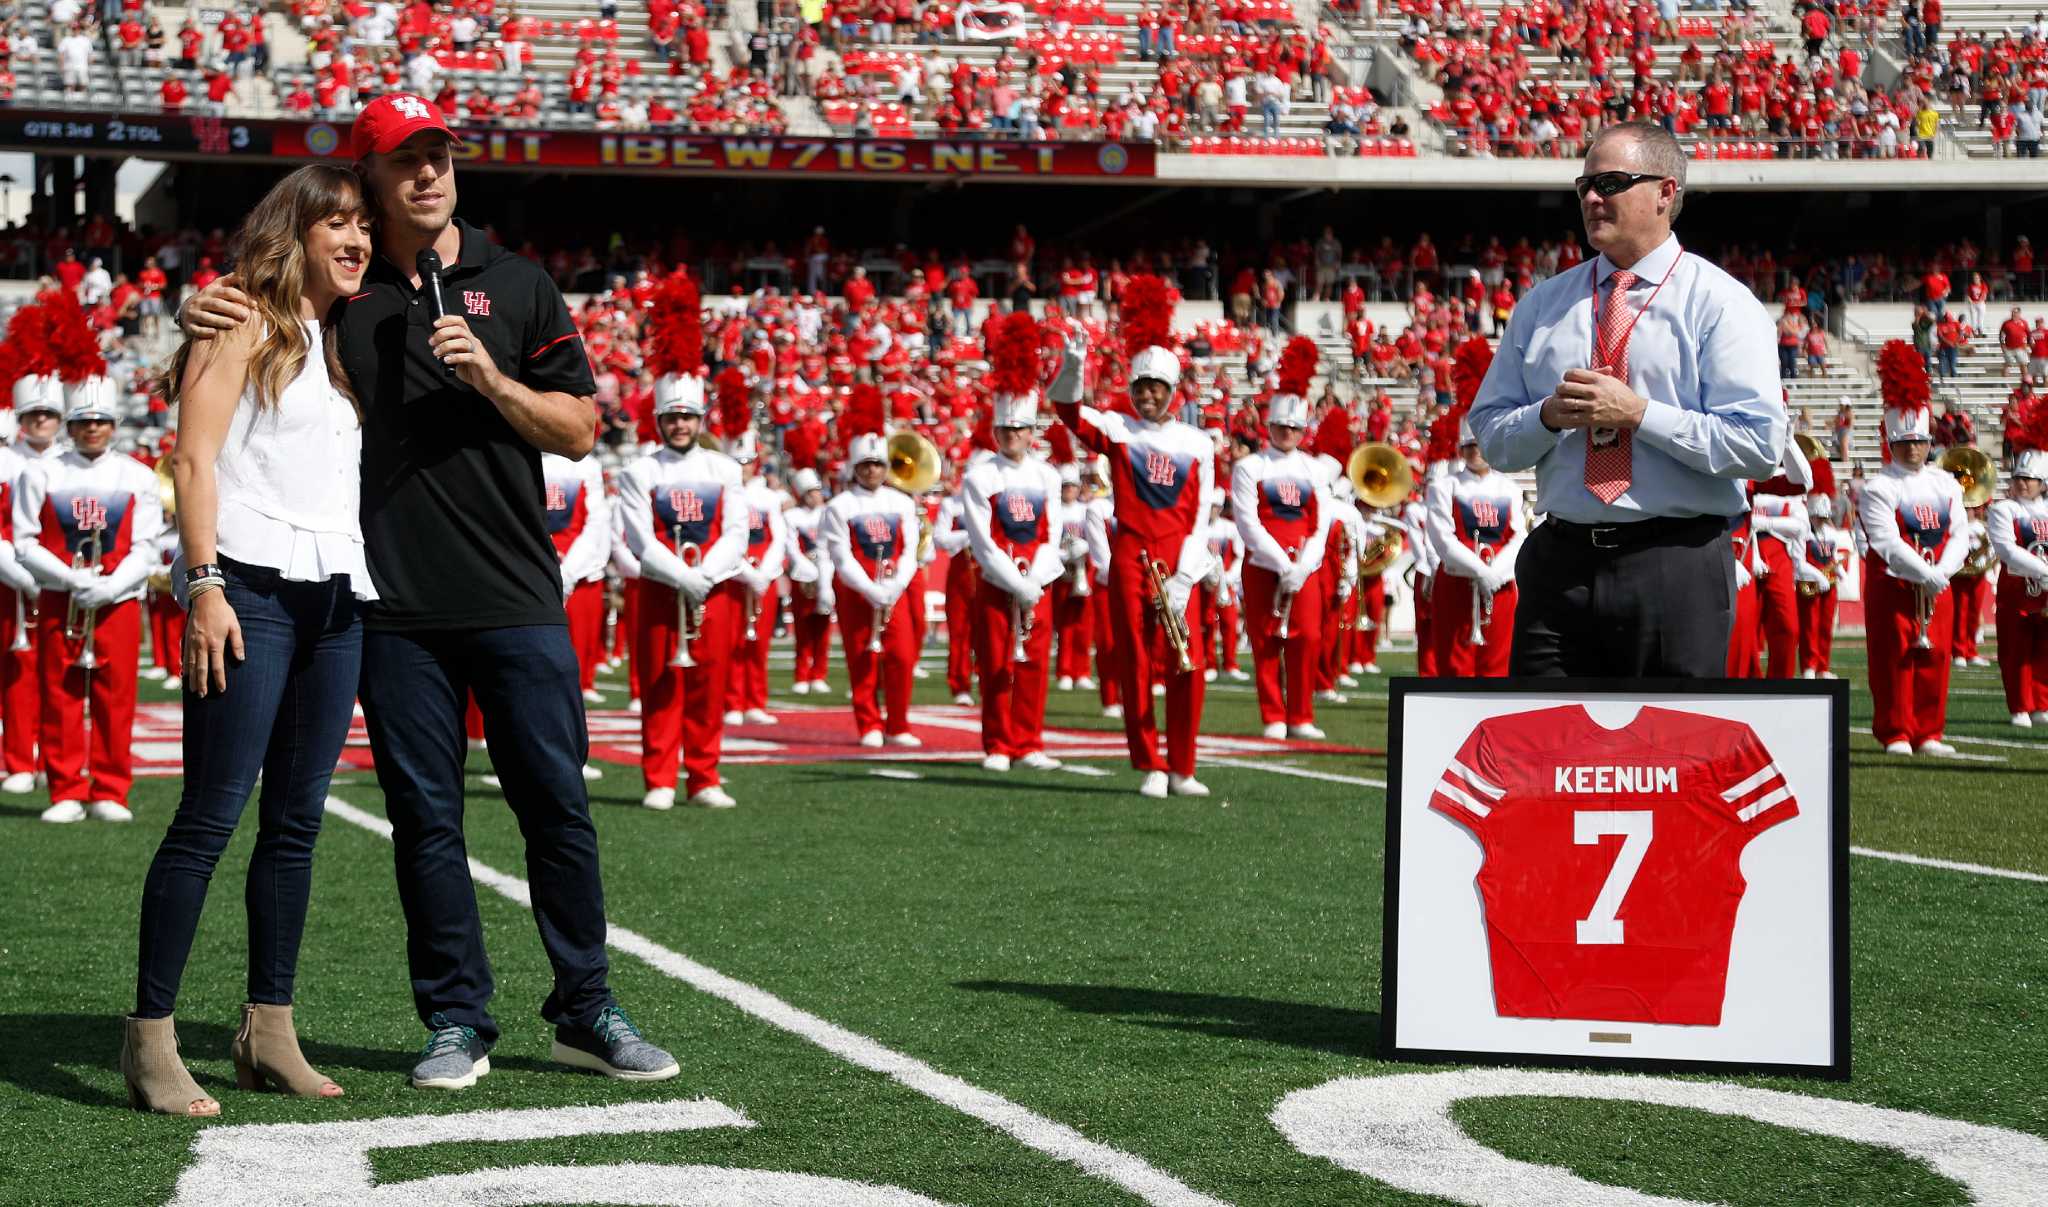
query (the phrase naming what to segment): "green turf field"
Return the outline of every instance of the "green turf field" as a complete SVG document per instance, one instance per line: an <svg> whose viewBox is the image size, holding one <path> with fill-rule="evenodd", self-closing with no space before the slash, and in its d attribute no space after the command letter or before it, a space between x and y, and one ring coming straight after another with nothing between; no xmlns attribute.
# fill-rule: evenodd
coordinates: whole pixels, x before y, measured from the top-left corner
<svg viewBox="0 0 2048 1207"><path fill-rule="evenodd" d="M180 1000L180 1034L196 1075L224 1106L207 1125L131 1112L117 1068L118 1019L131 1003L139 881L175 801L176 781L143 781L132 826L38 824L34 797L0 802L0 884L7 887L0 974L0 1204L155 1204L170 1201L202 1135L214 1128L585 1106L622 1108L587 1135L418 1143L401 1123L367 1143L381 1202L858 1203L857 1182L952 1204L1396 1204L1432 1202L1299 1152L1268 1118L1286 1095L1337 1079L1441 1071L1376 1059L1384 805L1380 788L1241 767L1204 769L1213 798L1144 801L1127 767L1099 760L1111 776L983 772L972 763L907 762L733 768L736 811L643 811L636 769L614 765L593 789L615 938L613 985L638 1022L683 1062L678 1080L638 1088L554 1069L536 1009L550 982L529 913L505 894L479 887L505 1030L488 1079L463 1094L416 1093L404 1081L423 1034L412 1015L388 842L335 814L321 841L297 1007L309 1057L348 1091L338 1104L238 1093L225 1055L242 996L242 875L253 819L222 866ZM1852 860L1855 1077L1847 1082L1709 1077L2009 1129L2022 1158L2048 1134L2048 884L1857 857ZM1452 1118L1491 1150L1660 1200L1744 1205L1968 1203L1964 1186L1892 1150L1679 1107L1494 1096L1458 1104ZM1855 735L1852 838L1859 847L2048 874L2048 734L2008 729L1993 670L1957 672L1951 731L1965 760L1894 759ZM331 1172L295 1132L253 1141L287 1157L216 1202L284 1203ZM492 791L472 779L471 856L507 878L526 875L517 827ZM553 1197L463 1197L457 1175L531 1165L574 1167ZM1382 679L1320 716L1333 741L1382 747L1387 703ZM717 1102L752 1125L634 1132L649 1103ZM1249 686L1217 684L1210 697L1210 732L1256 733ZM1299 757L1296 767L1376 783L1387 770L1380 757ZM1105 727L1089 695L1053 693L1052 724ZM333 794L375 819L382 805L370 775L339 776ZM696 1196L653 1197L647 1166L692 1167ZM2015 1204L2048 1182L2047 1159L2004 1180ZM808 1191L721 1170L813 1175ZM1869 698L1858 686L1851 725L1868 726ZM1850 645L1837 668L1854 678L1862 652ZM920 701L940 701L937 676L920 683Z"/></svg>

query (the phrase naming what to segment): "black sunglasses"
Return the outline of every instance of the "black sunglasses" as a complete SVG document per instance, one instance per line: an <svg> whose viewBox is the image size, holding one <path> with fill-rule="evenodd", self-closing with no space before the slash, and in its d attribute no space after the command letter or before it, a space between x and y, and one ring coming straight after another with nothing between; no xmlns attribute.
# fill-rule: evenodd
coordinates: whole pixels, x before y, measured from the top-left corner
<svg viewBox="0 0 2048 1207"><path fill-rule="evenodd" d="M1645 181L1661 181L1670 178L1664 175L1610 171L1576 178L1574 185L1577 195L1583 199L1589 190L1596 192L1603 198L1610 198L1628 190Z"/></svg>

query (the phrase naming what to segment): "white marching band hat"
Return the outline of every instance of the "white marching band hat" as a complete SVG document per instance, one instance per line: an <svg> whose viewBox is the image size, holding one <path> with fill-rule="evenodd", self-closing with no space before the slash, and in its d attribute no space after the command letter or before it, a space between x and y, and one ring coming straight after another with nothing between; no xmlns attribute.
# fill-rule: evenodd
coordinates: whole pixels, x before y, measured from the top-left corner
<svg viewBox="0 0 2048 1207"><path fill-rule="evenodd" d="M654 386L655 413L657 417L669 414L704 414L706 409L704 380L699 376L670 374L657 379Z"/></svg>
<svg viewBox="0 0 2048 1207"><path fill-rule="evenodd" d="M1459 422L1458 435L1458 446L1461 450L1465 446L1477 444L1476 436L1467 417L1461 417Z"/></svg>
<svg viewBox="0 0 2048 1207"><path fill-rule="evenodd" d="M1816 494L1809 496L1808 505L1810 515L1816 518L1827 520L1832 520L1832 501L1826 494Z"/></svg>
<svg viewBox="0 0 2048 1207"><path fill-rule="evenodd" d="M1298 395L1289 393L1278 393L1269 400L1267 408L1267 425L1296 428L1306 428L1308 417L1308 404L1306 399Z"/></svg>
<svg viewBox="0 0 2048 1207"><path fill-rule="evenodd" d="M1081 470L1078 463L1066 463L1058 467L1058 474L1061 484L1079 486L1081 482Z"/></svg>
<svg viewBox="0 0 2048 1207"><path fill-rule="evenodd" d="M815 470L806 468L797 471L792 477L792 486L799 500L805 494L814 490L822 490L823 486L820 476Z"/></svg>
<svg viewBox="0 0 2048 1207"><path fill-rule="evenodd" d="M65 392L61 380L54 374L25 375L16 381L13 388L13 410L17 414L40 410L62 414L65 410Z"/></svg>
<svg viewBox="0 0 2048 1207"><path fill-rule="evenodd" d="M1927 441L1931 439L1931 412L1927 407L1913 409L1886 408L1883 413L1884 440L1889 444L1905 441Z"/></svg>
<svg viewBox="0 0 2048 1207"><path fill-rule="evenodd" d="M2048 450L2040 449L2029 449L2018 454L2013 472L2014 478L2030 478L2040 481L2048 482Z"/></svg>
<svg viewBox="0 0 2048 1207"><path fill-rule="evenodd" d="M1169 349L1155 345L1143 349L1132 360L1129 379L1134 383L1140 380L1155 380L1164 382L1170 387L1178 387L1180 380L1180 363L1176 354Z"/></svg>
<svg viewBox="0 0 2048 1207"><path fill-rule="evenodd" d="M1039 397L1037 390L1029 390L1021 393L998 393L993 397L991 423L994 428L1036 427Z"/></svg>
<svg viewBox="0 0 2048 1207"><path fill-rule="evenodd" d="M74 422L92 420L118 421L116 406L116 390L113 380L103 375L95 375L73 384L66 384L63 388L66 422Z"/></svg>
<svg viewBox="0 0 2048 1207"><path fill-rule="evenodd" d="M854 436L849 444L848 467L871 461L887 463L887 442L885 437L878 433L868 433Z"/></svg>

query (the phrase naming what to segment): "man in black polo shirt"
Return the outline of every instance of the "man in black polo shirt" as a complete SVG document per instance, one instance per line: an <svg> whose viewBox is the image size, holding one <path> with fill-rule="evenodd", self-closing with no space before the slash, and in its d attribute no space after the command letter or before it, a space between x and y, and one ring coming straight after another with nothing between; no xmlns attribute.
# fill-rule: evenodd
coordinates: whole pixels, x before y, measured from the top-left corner
<svg viewBox="0 0 2048 1207"><path fill-rule="evenodd" d="M361 696L393 836L416 1009L432 1033L411 1080L418 1088L464 1088L486 1073L498 1029L486 1006L494 990L462 836L466 701L473 692L484 717L494 767L526 838L533 910L556 980L540 1014L555 1026L554 1059L625 1080L661 1080L679 1072L673 1057L640 1037L607 988L606 926L596 843L582 772L589 748L576 658L567 633L557 559L545 530L541 451L580 459L594 443L594 381L564 299L536 264L494 247L481 232L454 219L453 138L435 105L398 93L368 105L353 123L353 152L378 222L378 250L360 294L348 300L339 327L340 358L364 406L361 524L378 601L367 611ZM186 322L195 335L232 326L248 313L240 292L215 286L188 305ZM444 318L414 266L428 248L440 256Z"/></svg>

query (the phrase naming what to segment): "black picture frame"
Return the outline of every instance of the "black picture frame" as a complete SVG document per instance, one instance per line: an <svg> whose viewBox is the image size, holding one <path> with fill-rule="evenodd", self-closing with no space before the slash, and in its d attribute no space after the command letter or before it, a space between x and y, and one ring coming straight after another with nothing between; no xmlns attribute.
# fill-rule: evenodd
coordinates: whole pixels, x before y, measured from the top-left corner
<svg viewBox="0 0 2048 1207"><path fill-rule="evenodd" d="M1386 790L1379 1054L1386 1060L1421 1063L1454 1063L1672 1073L1762 1074L1846 1081L1851 1077L1849 855L1849 683L1844 680L1736 680L1498 679L1422 678L1402 676L1389 681L1388 786ZM1406 699L1410 694L1491 696L1519 694L1594 699L1604 696L1801 696L1829 701L1831 799L1828 870L1830 880L1831 1062L1824 1064L1699 1060L1406 1047L1398 1043L1399 923Z"/></svg>

